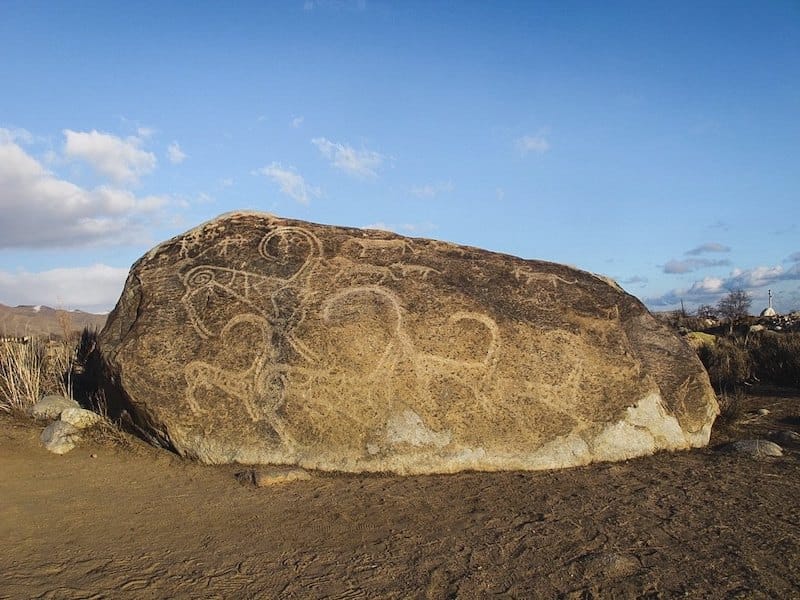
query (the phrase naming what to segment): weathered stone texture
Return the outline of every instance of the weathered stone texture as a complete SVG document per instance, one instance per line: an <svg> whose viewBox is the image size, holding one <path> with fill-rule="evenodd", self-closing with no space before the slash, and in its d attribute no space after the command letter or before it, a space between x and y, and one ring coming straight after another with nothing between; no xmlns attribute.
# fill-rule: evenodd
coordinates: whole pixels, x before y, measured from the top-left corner
<svg viewBox="0 0 800 600"><path fill-rule="evenodd" d="M213 220L156 247L133 266L121 298L100 336L100 347L139 425L181 453L211 463L283 464L330 470L412 473L451 472L466 469L544 469L629 458L659 450L706 445L717 406L704 369L688 345L654 319L642 304L609 280L561 265L522 259L432 240L406 238L386 232L324 226L251 213L232 213Z"/></svg>

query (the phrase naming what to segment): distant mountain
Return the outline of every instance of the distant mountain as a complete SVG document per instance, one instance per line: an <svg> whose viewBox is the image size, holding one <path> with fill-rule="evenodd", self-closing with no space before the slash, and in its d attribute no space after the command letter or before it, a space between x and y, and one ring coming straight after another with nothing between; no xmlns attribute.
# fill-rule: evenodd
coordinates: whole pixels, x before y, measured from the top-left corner
<svg viewBox="0 0 800 600"><path fill-rule="evenodd" d="M43 306L23 306L11 307L0 304L0 336L62 336L65 327L71 332L76 331L80 332L86 327L99 330L104 326L108 315L94 314L81 311L69 311Z"/></svg>

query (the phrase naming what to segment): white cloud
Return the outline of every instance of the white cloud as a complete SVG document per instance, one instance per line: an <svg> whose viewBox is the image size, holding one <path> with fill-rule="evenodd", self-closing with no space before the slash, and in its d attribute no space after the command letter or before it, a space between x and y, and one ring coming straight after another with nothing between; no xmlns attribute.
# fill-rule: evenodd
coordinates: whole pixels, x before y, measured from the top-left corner
<svg viewBox="0 0 800 600"><path fill-rule="evenodd" d="M233 178L222 178L224 179L220 179L218 183L220 187L224 188L231 187L233 186L235 182Z"/></svg>
<svg viewBox="0 0 800 600"><path fill-rule="evenodd" d="M622 284L627 285L641 284L643 285L649 282L648 277L637 275L635 275L621 281Z"/></svg>
<svg viewBox="0 0 800 600"><path fill-rule="evenodd" d="M727 266L731 264L729 260L725 259L712 260L708 259L699 258L697 259L677 260L673 259L667 262L663 268L663 273L674 274L679 274L688 273L699 269L712 267Z"/></svg>
<svg viewBox="0 0 800 600"><path fill-rule="evenodd" d="M138 197L126 190L105 186L89 190L56 176L44 168L41 163L24 151L19 145L9 141L0 144L0 247L77 246L100 242L123 242L142 237L142 220L147 214L164 205L167 199L157 196ZM8 139L7 135L0 129L0 139Z"/></svg>
<svg viewBox="0 0 800 600"><path fill-rule="evenodd" d="M332 142L323 137L310 140L328 160L332 161L333 166L351 175L364 178L377 176L377 171L382 165L385 158L382 154L367 149L357 150L348 145Z"/></svg>
<svg viewBox="0 0 800 600"><path fill-rule="evenodd" d="M725 292L725 280L717 277L706 277L701 280L694 282L687 292L690 295L696 295L717 294Z"/></svg>
<svg viewBox="0 0 800 600"><path fill-rule="evenodd" d="M715 303L724 295L733 290L741 289L755 295L761 292L765 287L782 282L800 280L800 263L796 263L786 270L780 265L774 267L760 266L750 269L733 269L728 277L708 277L695 281L687 288L677 288L658 296L645 299L646 304L653 306L672 306L678 304L681 299L697 303Z"/></svg>
<svg viewBox="0 0 800 600"><path fill-rule="evenodd" d="M79 309L91 312L102 312L110 310L119 298L128 273L128 268L117 268L102 264L96 264L87 267L67 268L59 268L38 272L20 271L12 272L0 270L0 301L8 305L47 305L52 307L68 309Z"/></svg>
<svg viewBox="0 0 800 600"><path fill-rule="evenodd" d="M187 157L180 147L179 143L177 141L173 141L168 147L168 157L171 163L175 164L179 164L183 162Z"/></svg>
<svg viewBox="0 0 800 600"><path fill-rule="evenodd" d="M155 135L157 131L155 128L146 126L138 126L137 129L137 134L139 138L144 139L148 139Z"/></svg>
<svg viewBox="0 0 800 600"><path fill-rule="evenodd" d="M777 281L786 280L800 279L800 265L795 265L788 269L778 265L773 267L761 266L750 269L734 269L728 281L728 286L731 290L739 288L746 289L765 286Z"/></svg>
<svg viewBox="0 0 800 600"><path fill-rule="evenodd" d="M454 189L454 185L451 180L445 182L441 182L414 187L410 190L412 194L420 198L433 198L442 193L451 193Z"/></svg>
<svg viewBox="0 0 800 600"><path fill-rule="evenodd" d="M303 177L290 167L289 169L283 169L279 162L273 162L268 166L258 169L255 173L264 175L279 185L281 192L302 204L308 204L311 198L318 198L322 196L321 188L312 186L306 183Z"/></svg>
<svg viewBox="0 0 800 600"><path fill-rule="evenodd" d="M731 248L725 245L715 242L708 242L694 248L690 250L685 253L687 255L698 255L703 253L716 252L730 252Z"/></svg>
<svg viewBox="0 0 800 600"><path fill-rule="evenodd" d="M546 152L550 149L550 144L546 138L544 133L540 133L534 136L526 135L518 139L516 143L517 147L522 154L525 155L531 152L542 154Z"/></svg>
<svg viewBox="0 0 800 600"><path fill-rule="evenodd" d="M495 200L500 201L504 200L506 192L505 192L504 188L498 186L495 190Z"/></svg>
<svg viewBox="0 0 800 600"><path fill-rule="evenodd" d="M136 183L142 175L149 173L155 168L157 161L154 154L140 149L143 138L134 136L123 139L113 135L100 132L93 130L89 132L77 132L67 129L63 131L66 138L64 153L67 158L84 160L98 172L119 183Z"/></svg>
<svg viewBox="0 0 800 600"><path fill-rule="evenodd" d="M25 144L29 144L33 142L34 137L30 132L25 129L20 128L10 129L0 128L0 144L12 143L17 142Z"/></svg>
<svg viewBox="0 0 800 600"><path fill-rule="evenodd" d="M302 124L304 120L304 116L299 116L293 118L290 123L292 128L299 128Z"/></svg>

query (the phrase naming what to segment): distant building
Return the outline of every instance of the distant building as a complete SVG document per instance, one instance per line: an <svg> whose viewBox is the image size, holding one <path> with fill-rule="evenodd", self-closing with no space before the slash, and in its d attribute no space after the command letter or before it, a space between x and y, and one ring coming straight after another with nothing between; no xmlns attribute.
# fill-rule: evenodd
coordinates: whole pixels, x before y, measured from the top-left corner
<svg viewBox="0 0 800 600"><path fill-rule="evenodd" d="M768 307L761 311L760 316L763 317L773 317L777 316L777 312L775 310L772 306L772 294L771 290L768 290Z"/></svg>

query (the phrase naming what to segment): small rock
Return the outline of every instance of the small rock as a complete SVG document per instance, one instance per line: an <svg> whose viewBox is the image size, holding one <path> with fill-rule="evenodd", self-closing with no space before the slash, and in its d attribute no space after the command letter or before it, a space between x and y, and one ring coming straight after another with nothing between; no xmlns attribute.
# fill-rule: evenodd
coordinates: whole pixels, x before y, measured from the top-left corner
<svg viewBox="0 0 800 600"><path fill-rule="evenodd" d="M45 396L30 408L29 414L35 418L40 419L58 419L64 410L68 408L80 408L79 404L74 400L60 395L50 395Z"/></svg>
<svg viewBox="0 0 800 600"><path fill-rule="evenodd" d="M300 469L289 469L270 468L266 469L253 470L253 482L256 487L264 487L272 485L286 483L294 481L307 480L311 479L310 475L307 471Z"/></svg>
<svg viewBox="0 0 800 600"><path fill-rule="evenodd" d="M794 431L788 430L784 430L780 431L774 431L770 432L769 437L774 441L778 443L785 444L796 444L800 443L800 434Z"/></svg>
<svg viewBox="0 0 800 600"><path fill-rule="evenodd" d="M756 459L768 457L778 457L783 456L782 448L773 442L767 440L757 439L751 439L747 440L741 440L728 444L721 449L721 451L739 454Z"/></svg>
<svg viewBox="0 0 800 600"><path fill-rule="evenodd" d="M68 423L81 430L90 427L100 421L102 417L97 413L81 408L65 408L61 413L60 419L64 422Z"/></svg>
<svg viewBox="0 0 800 600"><path fill-rule="evenodd" d="M99 456L95 453L91 453L93 454L90 454L90 458L95 459Z"/></svg>
<svg viewBox="0 0 800 600"><path fill-rule="evenodd" d="M769 410L765 408L762 408L757 410L757 414L760 416L766 416L770 414L770 412Z"/></svg>
<svg viewBox="0 0 800 600"><path fill-rule="evenodd" d="M79 430L70 424L62 421L54 421L47 426L41 434L40 438L47 450L56 454L64 454L72 450L80 439Z"/></svg>
<svg viewBox="0 0 800 600"><path fill-rule="evenodd" d="M254 470L246 470L245 471L237 472L234 476L239 483L245 486L254 485Z"/></svg>

